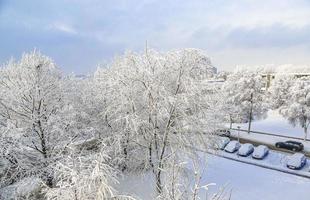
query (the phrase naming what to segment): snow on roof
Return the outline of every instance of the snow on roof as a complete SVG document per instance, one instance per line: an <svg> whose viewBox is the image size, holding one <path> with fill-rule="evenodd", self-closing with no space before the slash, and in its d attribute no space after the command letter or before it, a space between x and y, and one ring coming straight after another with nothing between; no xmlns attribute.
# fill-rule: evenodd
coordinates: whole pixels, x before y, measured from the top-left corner
<svg viewBox="0 0 310 200"><path fill-rule="evenodd" d="M250 150L248 149L253 148L253 145L248 143L241 145L240 150L239 148L239 153L244 154L245 154Z"/></svg>
<svg viewBox="0 0 310 200"><path fill-rule="evenodd" d="M253 154L258 156L264 154L265 153L265 149L269 149L264 145L260 145L258 146L254 149L254 153Z"/></svg>

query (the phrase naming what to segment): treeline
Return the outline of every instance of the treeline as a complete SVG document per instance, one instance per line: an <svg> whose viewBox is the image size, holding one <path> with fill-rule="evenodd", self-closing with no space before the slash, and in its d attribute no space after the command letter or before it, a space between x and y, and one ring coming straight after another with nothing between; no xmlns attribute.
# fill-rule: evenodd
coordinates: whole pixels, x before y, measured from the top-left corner
<svg viewBox="0 0 310 200"><path fill-rule="evenodd" d="M113 187L122 174L131 173L152 172L154 179L154 191L155 197L163 199L196 199L201 188L198 183L200 174L193 170L191 178L184 176L187 158L198 158L196 152L189 150L188 146L200 144L207 148L211 147L215 142L202 134L211 133L221 122L221 114L217 95L209 93L211 86L203 86L204 80L211 75L207 67L211 62L202 51L194 49L186 49L162 53L153 50L140 54L129 52L117 58L108 66L98 69L93 76L84 79L73 76L64 76L55 65L52 60L36 51L23 55L20 61L10 61L1 68L0 75L0 159L3 164L0 183L2 198L59 199L129 199L134 197L120 195ZM192 184L195 177L198 184Z"/></svg>
<svg viewBox="0 0 310 200"><path fill-rule="evenodd" d="M310 121L310 95L309 76L297 79L288 75L277 76L269 90L264 90L264 81L259 70L238 69L232 73L214 74L210 60L203 51L195 49L183 49L163 53L152 50L142 53L128 52L114 59L109 65L98 69L92 76L84 78L73 76L65 76L57 67L51 59L35 51L23 55L20 61L11 61L3 65L0 70L0 199L75 199L79 200L92 199L134 199L130 194L123 195L117 190L117 183L122 175L138 173L151 173L153 177L154 198L163 199L197 199L199 192L207 187L200 182L205 162L192 146L207 149L213 148L216 142L215 131L226 123L248 122L250 131L252 120L265 117L268 109L277 109L294 125L298 123L304 128L306 136ZM224 74L226 81L222 83L210 81ZM227 193L220 191L213 199L223 199Z"/></svg>

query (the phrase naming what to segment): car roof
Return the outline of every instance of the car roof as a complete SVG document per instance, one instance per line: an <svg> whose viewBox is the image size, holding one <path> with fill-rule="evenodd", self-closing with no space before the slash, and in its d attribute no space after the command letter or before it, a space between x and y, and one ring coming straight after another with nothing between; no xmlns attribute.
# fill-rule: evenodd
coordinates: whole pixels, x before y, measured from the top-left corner
<svg viewBox="0 0 310 200"><path fill-rule="evenodd" d="M253 145L249 143L244 143L246 144L242 144L242 146L253 146Z"/></svg>
<svg viewBox="0 0 310 200"><path fill-rule="evenodd" d="M296 153L291 156L294 158L300 158L305 157L305 155L301 153Z"/></svg>
<svg viewBox="0 0 310 200"><path fill-rule="evenodd" d="M222 141L230 141L230 138L226 137L219 137L219 140Z"/></svg>
<svg viewBox="0 0 310 200"><path fill-rule="evenodd" d="M261 149L265 148L269 148L268 147L264 145L260 145L255 148L257 148Z"/></svg>
<svg viewBox="0 0 310 200"><path fill-rule="evenodd" d="M293 141L286 141L286 143L301 144L303 144L301 142Z"/></svg>

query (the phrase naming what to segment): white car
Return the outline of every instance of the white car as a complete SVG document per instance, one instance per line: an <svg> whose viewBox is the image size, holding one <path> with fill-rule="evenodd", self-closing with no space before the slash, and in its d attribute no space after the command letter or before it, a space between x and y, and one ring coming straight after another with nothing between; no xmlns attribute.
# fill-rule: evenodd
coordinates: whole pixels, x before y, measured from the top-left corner
<svg viewBox="0 0 310 200"><path fill-rule="evenodd" d="M254 153L253 151L252 157L256 159L262 159L266 156L268 155L269 151L268 147L264 145L260 145L254 148Z"/></svg>
<svg viewBox="0 0 310 200"><path fill-rule="evenodd" d="M216 149L224 150L224 149L226 146L230 141L231 140L227 137L219 137L218 141L216 143Z"/></svg>
<svg viewBox="0 0 310 200"><path fill-rule="evenodd" d="M241 145L240 144L238 141L230 141L226 146L224 149L226 152L233 153L239 149Z"/></svg>
<svg viewBox="0 0 310 200"><path fill-rule="evenodd" d="M287 166L288 168L293 169L300 169L306 164L307 160L304 154L300 153L296 153L288 157Z"/></svg>
<svg viewBox="0 0 310 200"><path fill-rule="evenodd" d="M254 150L254 146L253 145L249 143L244 143L246 144L242 144L238 151L238 155L243 156L247 156L251 154Z"/></svg>

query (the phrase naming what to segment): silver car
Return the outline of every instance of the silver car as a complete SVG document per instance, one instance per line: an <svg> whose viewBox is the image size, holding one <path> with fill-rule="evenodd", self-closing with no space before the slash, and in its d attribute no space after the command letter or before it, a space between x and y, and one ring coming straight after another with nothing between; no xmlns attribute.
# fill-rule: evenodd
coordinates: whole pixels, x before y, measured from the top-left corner
<svg viewBox="0 0 310 200"><path fill-rule="evenodd" d="M255 146L252 156L255 159L262 159L268 155L269 151L268 147L264 145L260 145L256 147Z"/></svg>
<svg viewBox="0 0 310 200"><path fill-rule="evenodd" d="M288 168L293 169L300 169L306 164L307 160L304 154L300 153L296 153L288 157L287 166Z"/></svg>
<svg viewBox="0 0 310 200"><path fill-rule="evenodd" d="M226 152L233 153L237 151L240 147L241 146L239 142L237 141L230 141L226 147L224 149Z"/></svg>
<svg viewBox="0 0 310 200"><path fill-rule="evenodd" d="M240 147L238 151L238 155L243 156L247 156L251 154L254 150L254 146L252 144L248 143L244 144Z"/></svg>
<svg viewBox="0 0 310 200"><path fill-rule="evenodd" d="M227 137L219 137L218 141L216 143L216 149L224 150L224 149L226 146L230 141L231 140Z"/></svg>

